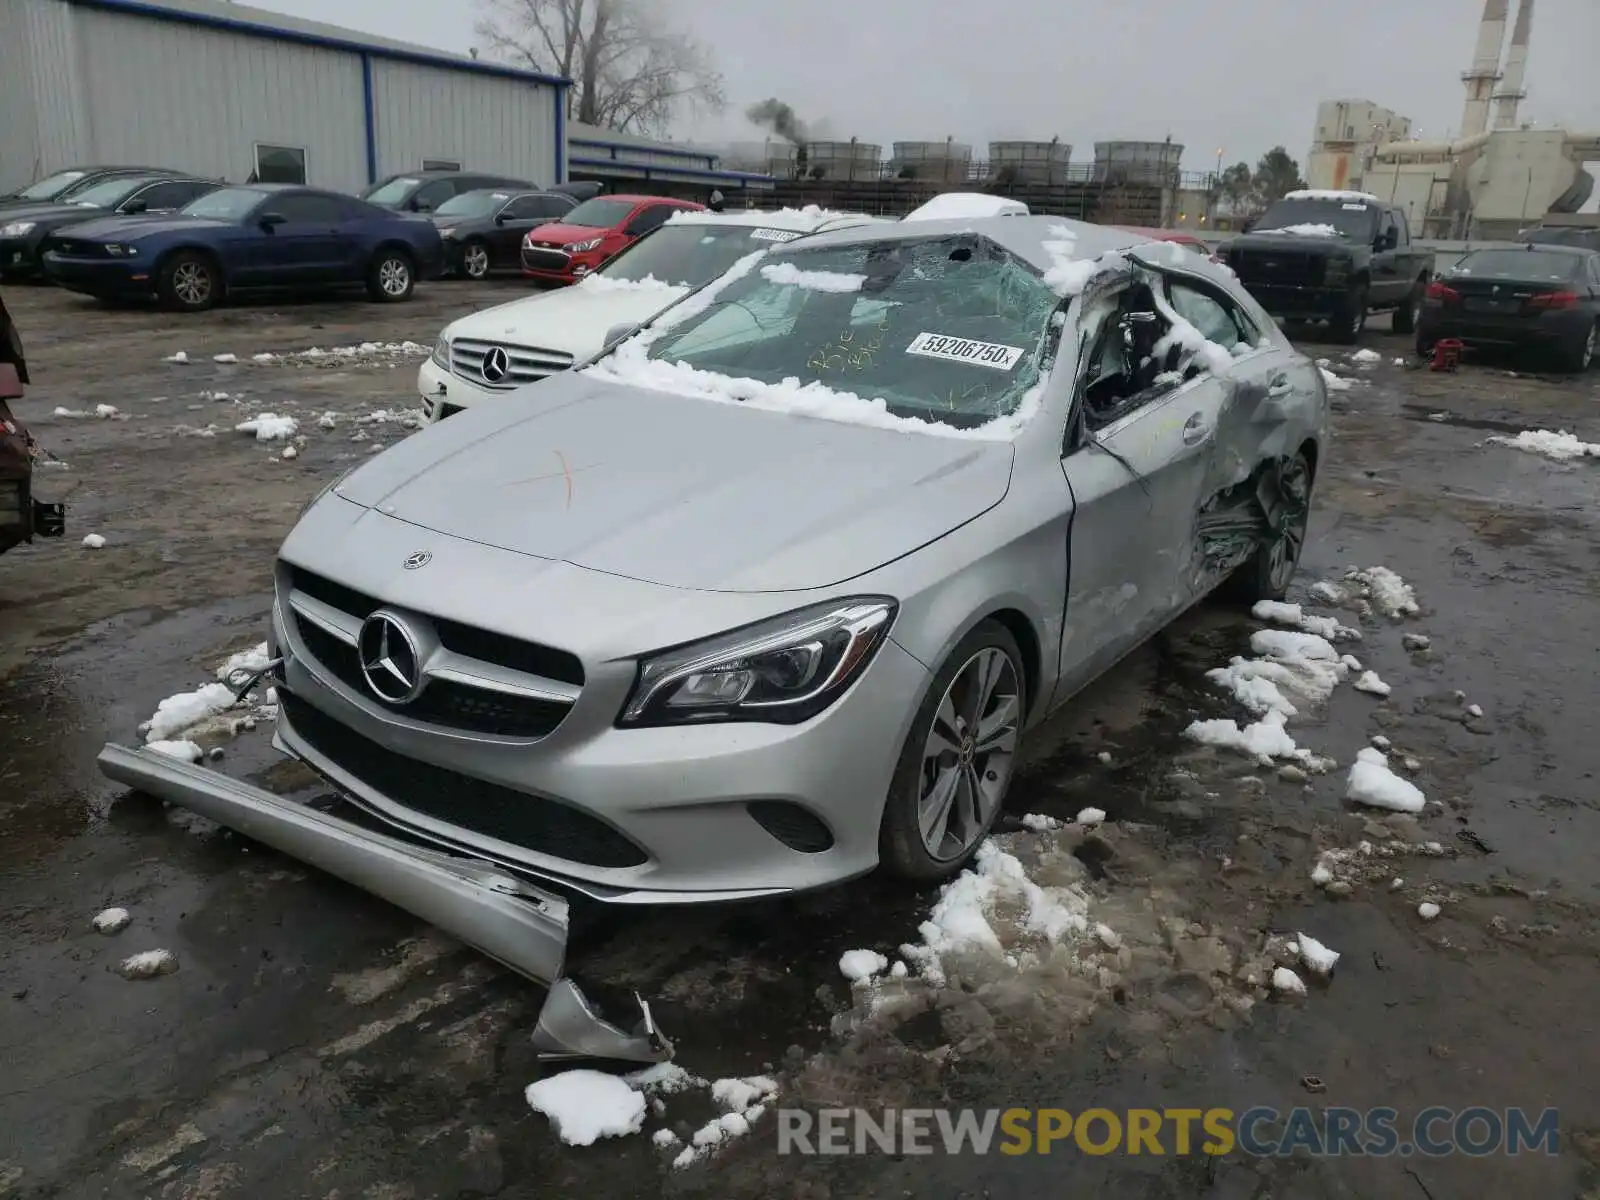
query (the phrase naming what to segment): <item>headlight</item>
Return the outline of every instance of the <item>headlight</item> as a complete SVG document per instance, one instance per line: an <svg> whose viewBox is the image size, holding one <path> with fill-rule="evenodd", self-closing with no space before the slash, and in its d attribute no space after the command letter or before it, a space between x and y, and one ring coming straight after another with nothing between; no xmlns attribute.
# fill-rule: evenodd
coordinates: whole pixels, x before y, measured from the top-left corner
<svg viewBox="0 0 1600 1200"><path fill-rule="evenodd" d="M604 239L600 237L591 239L577 243L569 244L566 248L569 253L583 253L599 248Z"/></svg>
<svg viewBox="0 0 1600 1200"><path fill-rule="evenodd" d="M136 246L112 243L104 245L105 252L114 257L137 256L139 252Z"/></svg>
<svg viewBox="0 0 1600 1200"><path fill-rule="evenodd" d="M450 340L442 334L437 340L432 352L431 361L442 369L449 370L450 366Z"/></svg>
<svg viewBox="0 0 1600 1200"><path fill-rule="evenodd" d="M441 238L446 239L452 238L456 232L455 227L440 228L438 231Z"/></svg>
<svg viewBox="0 0 1600 1200"><path fill-rule="evenodd" d="M837 700L866 667L886 637L897 607L892 599L871 596L845 598L818 605L642 659L634 689L617 722L624 728L737 721L795 724L811 718Z"/></svg>
<svg viewBox="0 0 1600 1200"><path fill-rule="evenodd" d="M37 227L35 222L22 221L8 224L0 228L0 236L9 237L22 237L32 232Z"/></svg>

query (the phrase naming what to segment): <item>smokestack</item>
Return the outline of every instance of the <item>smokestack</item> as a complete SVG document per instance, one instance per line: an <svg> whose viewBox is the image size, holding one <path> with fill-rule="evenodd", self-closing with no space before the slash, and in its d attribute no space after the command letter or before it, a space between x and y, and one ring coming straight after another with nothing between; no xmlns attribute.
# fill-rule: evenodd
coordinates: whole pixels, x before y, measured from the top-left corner
<svg viewBox="0 0 1600 1200"><path fill-rule="evenodd" d="M1490 101L1494 86L1501 77L1499 68L1508 12L1508 0L1485 0L1472 66L1462 77L1467 93L1460 136L1466 138L1483 133L1488 127Z"/></svg>
<svg viewBox="0 0 1600 1200"><path fill-rule="evenodd" d="M1526 95L1524 80L1535 0L1520 0L1502 80L1494 92L1495 109L1493 127L1497 129L1516 128L1519 103Z"/></svg>

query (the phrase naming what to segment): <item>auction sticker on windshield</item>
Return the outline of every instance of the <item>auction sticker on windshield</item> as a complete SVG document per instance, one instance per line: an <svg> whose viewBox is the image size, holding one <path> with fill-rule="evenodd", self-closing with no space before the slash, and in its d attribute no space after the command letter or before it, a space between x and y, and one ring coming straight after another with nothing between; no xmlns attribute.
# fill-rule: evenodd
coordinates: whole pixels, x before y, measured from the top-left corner
<svg viewBox="0 0 1600 1200"><path fill-rule="evenodd" d="M1011 371L1024 353L1022 348L1001 344L985 342L922 331L904 351L908 354L971 364L1003 371Z"/></svg>
<svg viewBox="0 0 1600 1200"><path fill-rule="evenodd" d="M802 236L797 232L764 227L757 227L749 235L752 240L758 240L776 242L788 242Z"/></svg>

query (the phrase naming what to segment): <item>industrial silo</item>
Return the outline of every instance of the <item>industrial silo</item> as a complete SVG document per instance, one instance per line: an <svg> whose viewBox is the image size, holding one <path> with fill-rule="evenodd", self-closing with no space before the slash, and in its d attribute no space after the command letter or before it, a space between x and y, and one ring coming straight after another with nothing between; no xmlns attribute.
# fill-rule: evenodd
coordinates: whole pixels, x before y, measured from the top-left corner
<svg viewBox="0 0 1600 1200"><path fill-rule="evenodd" d="M957 143L951 138L941 142L914 141L893 143L893 155L890 162L891 173L895 178L949 182L963 182L969 177L972 157L972 148L969 144Z"/></svg>
<svg viewBox="0 0 1600 1200"><path fill-rule="evenodd" d="M879 177L882 148L880 144L864 143L854 139L848 141L808 141L803 148L804 152L803 174L808 178L834 180L862 180L875 179Z"/></svg>
<svg viewBox="0 0 1600 1200"><path fill-rule="evenodd" d="M1072 147L1053 138L1050 142L1032 141L998 141L989 143L990 173L998 182L1007 182L1061 185L1067 181Z"/></svg>
<svg viewBox="0 0 1600 1200"><path fill-rule="evenodd" d="M1172 142L1109 141L1095 143L1094 178L1097 182L1130 183L1164 187L1177 185L1183 146Z"/></svg>

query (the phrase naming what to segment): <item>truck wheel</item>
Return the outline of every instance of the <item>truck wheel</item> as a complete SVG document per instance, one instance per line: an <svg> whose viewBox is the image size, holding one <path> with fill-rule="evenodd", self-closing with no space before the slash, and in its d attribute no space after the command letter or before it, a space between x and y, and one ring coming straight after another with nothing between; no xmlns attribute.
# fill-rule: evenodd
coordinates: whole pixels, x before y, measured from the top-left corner
<svg viewBox="0 0 1600 1200"><path fill-rule="evenodd" d="M174 255L161 265L158 274L158 295L168 307L182 311L195 312L205 311L215 305L221 290L221 275L214 262L205 255L191 251L183 251Z"/></svg>
<svg viewBox="0 0 1600 1200"><path fill-rule="evenodd" d="M1365 327L1368 302L1368 284L1356 283L1350 290L1334 313L1330 326L1334 339L1340 343L1353 344L1357 342Z"/></svg>
<svg viewBox="0 0 1600 1200"><path fill-rule="evenodd" d="M1588 329L1587 334L1577 336L1559 352L1558 357L1562 368L1573 373L1583 373L1593 365L1600 350L1600 322Z"/></svg>
<svg viewBox="0 0 1600 1200"><path fill-rule="evenodd" d="M1410 294L1400 307L1394 311L1392 322L1392 331L1398 334L1409 334L1415 331L1422 311L1427 285L1426 279L1418 278Z"/></svg>

